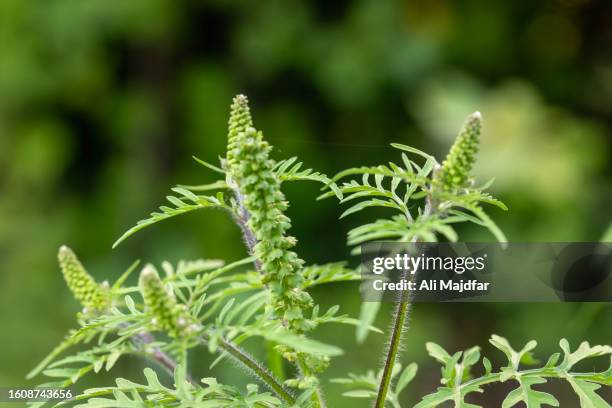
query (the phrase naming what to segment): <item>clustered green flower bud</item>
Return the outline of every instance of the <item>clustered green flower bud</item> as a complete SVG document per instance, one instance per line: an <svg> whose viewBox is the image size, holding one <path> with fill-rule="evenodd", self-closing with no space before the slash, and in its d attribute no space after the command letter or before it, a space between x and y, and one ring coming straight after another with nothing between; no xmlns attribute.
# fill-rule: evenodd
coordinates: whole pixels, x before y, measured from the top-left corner
<svg viewBox="0 0 612 408"><path fill-rule="evenodd" d="M440 169L435 174L433 183L435 188L438 188L444 191L453 191L465 187L468 182L471 170L474 164L479 147L479 143L482 121L480 112L475 112L468 117L456 139Z"/></svg>
<svg viewBox="0 0 612 408"><path fill-rule="evenodd" d="M283 213L287 208L287 203L280 187L280 182L272 171L275 163L270 157L271 146L263 138L262 133L254 129L246 96L240 95L234 98L230 115L227 160L225 165L227 170L228 184L237 190L236 194L248 217L246 222L249 229L255 236L256 242L253 251L260 264L264 282L270 288L272 295L271 306L276 315L281 318L293 329L301 331L310 329L307 321L303 317L303 310L313 304L310 295L302 289L303 279L301 272L303 261L290 249L296 245L296 239L285 234L291 226L290 219Z"/></svg>
<svg viewBox="0 0 612 408"><path fill-rule="evenodd" d="M69 288L75 297L81 304L84 308L83 313L87 315L97 314L106 310L110 307L111 303L110 293L107 281L99 285L87 271L79 260L74 252L67 246L61 246L58 253L58 260L64 278Z"/></svg>
<svg viewBox="0 0 612 408"><path fill-rule="evenodd" d="M186 306L182 304L178 304L174 296L167 291L159 277L158 273L152 265L147 265L142 271L140 275L139 282L140 289L144 300L146 311L153 317L153 325L158 329L167 332L170 337L181 337L192 334L198 329L198 325L188 311Z"/></svg>

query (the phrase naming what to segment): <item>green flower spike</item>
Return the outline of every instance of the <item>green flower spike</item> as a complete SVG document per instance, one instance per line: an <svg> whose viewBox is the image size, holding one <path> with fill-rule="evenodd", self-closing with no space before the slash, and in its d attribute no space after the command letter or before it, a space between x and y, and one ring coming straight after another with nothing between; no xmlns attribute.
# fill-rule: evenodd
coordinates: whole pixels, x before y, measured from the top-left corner
<svg viewBox="0 0 612 408"><path fill-rule="evenodd" d="M158 329L167 332L170 337L181 337L185 335L193 334L199 328L193 318L189 313L186 306L182 304L178 304L174 296L167 291L159 277L157 272L152 265L147 265L141 272L139 280L139 284L144 301L146 310L153 318L153 324Z"/></svg>
<svg viewBox="0 0 612 408"><path fill-rule="evenodd" d="M474 164L479 147L479 142L482 123L482 118L480 112L475 112L468 117L440 169L436 172L433 182L434 186L444 191L454 191L462 188L466 186L468 182L471 170Z"/></svg>
<svg viewBox="0 0 612 408"><path fill-rule="evenodd" d="M280 183L273 170L275 162L269 158L271 147L263 138L262 133L254 129L246 96L239 95L234 98L231 110L229 125L228 146L226 167L228 183L235 191L239 213L243 214L247 229L255 237L244 237L248 241L253 241L252 253L257 257L263 277L263 281L271 290L271 306L275 314L295 330L301 331L310 329L307 322L303 317L303 311L311 305L312 300L309 294L302 289L303 283L301 272L303 262L291 248L295 246L296 239L285 234L291 226L290 219L283 213L287 208L287 203L280 187Z"/></svg>
<svg viewBox="0 0 612 408"><path fill-rule="evenodd" d="M74 297L79 301L84 308L83 315L90 315L105 311L111 306L111 300L108 283L98 284L87 271L79 260L74 252L67 246L61 246L58 253L58 261L65 280Z"/></svg>
<svg viewBox="0 0 612 408"><path fill-rule="evenodd" d="M232 102L229 123L227 154L227 160L229 165L233 165L237 162L237 158L240 154L240 141L242 140L241 135L249 129L253 128L253 123L248 104L248 98L244 95L237 95Z"/></svg>

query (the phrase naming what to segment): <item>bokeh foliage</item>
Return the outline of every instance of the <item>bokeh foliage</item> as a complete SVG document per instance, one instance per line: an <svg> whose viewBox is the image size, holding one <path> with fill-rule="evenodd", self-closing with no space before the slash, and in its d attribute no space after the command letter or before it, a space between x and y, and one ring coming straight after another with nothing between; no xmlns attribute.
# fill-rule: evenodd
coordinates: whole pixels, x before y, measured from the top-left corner
<svg viewBox="0 0 612 408"><path fill-rule="evenodd" d="M343 168L385 162L393 152L387 143L398 142L443 155L467 113L480 109L486 121L476 173L482 179L495 174L495 192L512 210L495 218L512 241L597 241L611 220L612 53L609 46L612 5L586 0L534 2L475 1L383 2L374 0L318 2L275 0L265 2L134 0L110 4L101 0L19 1L0 1L0 266L0 385L24 385L23 376L67 330L77 306L63 283L54 256L63 242L73 246L98 280L114 279L137 258L153 262L201 257L237 259L244 254L238 229L215 211L198 213L146 232L111 252L110 245L127 227L157 206L172 183L198 184L213 180L189 157L193 154L213 162L224 150L229 101L236 92L249 94L260 127L282 157L298 154L307 166L332 174ZM493 331L518 343L537 337L544 352L554 349L560 337L604 344L611 336L608 305L521 305L469 305L417 305L403 361L425 363L424 343L432 340L451 350L484 343ZM315 203L317 185L286 189L299 249L309 263L348 259L344 233L365 219L336 221L341 211L331 200ZM365 345L355 345L354 334L344 328L320 334L354 351L380 349L381 337L371 336ZM340 285L314 294L322 299L342 297L350 313L358 311L358 293ZM363 352L363 358L338 362L356 373L379 364L378 356ZM480 232L465 230L462 237L485 240ZM426 374L415 386L431 389ZM430 363L420 373L438 370ZM378 325L387 325L383 312Z"/></svg>

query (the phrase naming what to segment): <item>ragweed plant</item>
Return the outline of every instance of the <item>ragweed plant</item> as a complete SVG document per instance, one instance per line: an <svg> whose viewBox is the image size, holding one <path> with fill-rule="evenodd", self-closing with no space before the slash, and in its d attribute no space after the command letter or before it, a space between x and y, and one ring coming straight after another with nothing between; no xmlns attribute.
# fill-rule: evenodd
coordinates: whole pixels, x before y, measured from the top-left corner
<svg viewBox="0 0 612 408"><path fill-rule="evenodd" d="M484 204L506 207L486 192L487 185L477 188L470 174L477 153L481 124L480 114L470 116L442 165L433 157L409 146L394 144L402 153L402 163L344 170L332 179L310 169L303 169L296 158L274 161L271 147L254 125L246 97L238 95L231 106L226 154L217 166L196 158L198 162L221 177L213 183L193 186L178 185L167 198L169 202L121 236L115 246L138 231L161 221L200 209L219 208L226 212L242 231L248 257L230 262L213 259L163 263L159 269L149 264L142 269L136 286L125 285L130 275L140 267L135 262L114 284L96 282L69 248L59 248L59 264L68 286L84 309L78 315L78 325L27 377L41 374L51 379L44 387L71 387L88 374L112 370L118 360L128 355L139 355L168 372L170 379L160 379L152 367L146 367L139 382L117 377L114 385L85 390L71 400L54 404L90 407L326 407L321 378L333 357L344 352L338 346L321 342L311 337L314 328L331 323L355 325L359 341L378 329L372 326L378 304L365 303L359 320L339 314L339 305L323 311L308 291L315 285L360 279L360 274L342 262L320 265L306 265L295 250L296 239L288 234L292 223L285 213L288 203L282 191L284 182L315 181L323 184L323 198L336 196L342 203L355 202L341 217L376 206L392 209L396 214L355 228L348 233L349 247L380 239L413 242L458 241L455 224L468 221L488 228L500 242L506 239L484 209ZM600 373L578 373L572 369L580 360L611 354L611 347L583 344L573 353L565 339L560 342L564 358L555 353L543 367L526 370L520 366L535 361L530 354L536 345L533 341L517 352L502 337L492 336L491 343L508 357L508 364L495 371L477 347L451 355L435 343L427 343L427 352L442 364L442 386L422 399L417 408L434 407L448 402L462 408L477 407L464 401L468 394L483 391L483 385L498 381L515 381L518 387L508 395L503 407L511 407L523 401L528 407L559 406L554 396L532 388L552 377L566 379L574 389L584 407L610 407L595 391L602 385L612 385L612 368ZM400 396L417 373L416 363L402 369L397 360L411 300L403 294L398 300L384 365L381 371L332 380L351 388L344 395L372 399L376 407L400 407ZM197 364L190 353L201 346L217 356L209 370L227 358L257 381L243 390L219 382L213 377L195 378L189 369ZM266 343L269 355L267 364L254 357L243 347L244 341L254 338ZM474 378L470 372L481 360L485 374ZM72 355L64 356L72 348L78 349Z"/></svg>
<svg viewBox="0 0 612 408"><path fill-rule="evenodd" d="M482 124L481 113L475 112L467 118L445 160L440 165L434 157L415 148L400 144L391 145L401 151L401 163L349 169L339 173L332 181L338 182L349 177L354 179L345 182L338 188L343 195L341 202L358 202L342 213L343 217L371 207L385 207L396 211L395 215L356 227L348 232L348 244L353 246L375 240L407 242L436 242L442 238L454 243L459 239L454 227L457 223L470 222L487 228L500 243L506 243L506 237L484 210L484 205L492 205L507 211L504 204L486 192L493 180L478 188L470 174L476 160ZM480 361L480 349L477 347L450 355L435 343L428 343L427 348L430 355L443 364L441 386L435 393L426 396L414 408L431 408L450 402L457 408L474 408L479 406L464 401L467 394L484 391L482 386L492 382L514 380L520 385L504 399L503 408L509 408L523 402L530 408L545 405L560 406L552 395L532 389L533 385L545 383L548 377L566 378L580 398L582 407L611 407L595 391L602 385L612 385L612 364L607 371L600 373L573 373L569 371L576 361L586 358L612 354L612 348L608 346L591 347L585 342L572 354L565 338L560 343L565 355L564 361L556 367L559 355L552 355L546 365L540 369L521 371L518 364L533 362L530 352L538 344L532 340L519 352L514 351L505 339L493 334L491 344L505 353L510 363L494 374L489 359L483 358L485 373L481 378L472 378L469 369ZM352 375L335 381L357 388L344 394L350 397L373 398L375 408L382 408L387 405L399 407L398 395L415 374L416 366L410 365L400 373L400 368L396 363L410 312L410 300L407 292L401 292L396 303L383 367L376 376L372 371L365 376ZM378 309L378 303L364 303L361 315L364 328L373 321ZM421 165L407 154L425 160ZM362 340L368 332L363 330L357 334ZM399 375L394 389L392 381ZM323 198L333 195L327 192Z"/></svg>

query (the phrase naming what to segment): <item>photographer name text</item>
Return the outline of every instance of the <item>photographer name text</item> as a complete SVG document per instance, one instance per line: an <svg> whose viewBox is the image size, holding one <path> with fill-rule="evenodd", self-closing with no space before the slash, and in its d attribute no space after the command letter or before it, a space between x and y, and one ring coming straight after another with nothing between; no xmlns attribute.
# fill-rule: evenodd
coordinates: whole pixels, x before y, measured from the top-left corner
<svg viewBox="0 0 612 408"><path fill-rule="evenodd" d="M437 280L433 279L416 282L405 279L402 279L397 282L386 282L380 278L372 282L374 290L379 291L422 291L426 292L445 291L450 291L460 293L467 291L481 291L485 292L489 290L490 282L481 282L474 279L468 280L461 280L457 281L449 280Z"/></svg>

